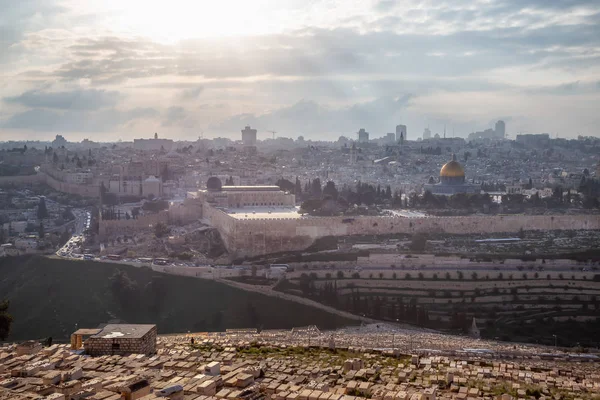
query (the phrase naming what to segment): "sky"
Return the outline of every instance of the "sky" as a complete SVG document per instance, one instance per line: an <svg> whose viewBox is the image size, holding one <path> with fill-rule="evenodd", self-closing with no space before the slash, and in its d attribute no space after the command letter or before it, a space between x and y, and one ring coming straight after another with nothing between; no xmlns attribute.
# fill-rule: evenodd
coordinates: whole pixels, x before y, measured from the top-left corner
<svg viewBox="0 0 600 400"><path fill-rule="evenodd" d="M397 124L407 124L409 140L419 138L427 126L434 132L465 137L471 132L491 128L498 119L504 120L509 138L521 133L549 133L554 137L600 136L600 1L594 0L141 0L0 0L0 140L23 139L46 140L62 133L69 141L89 140L106 141L154 136L191 140L221 136L238 139L245 124L259 129L259 139L276 136L335 140L342 135L353 138L361 127L377 138L394 131Z"/></svg>

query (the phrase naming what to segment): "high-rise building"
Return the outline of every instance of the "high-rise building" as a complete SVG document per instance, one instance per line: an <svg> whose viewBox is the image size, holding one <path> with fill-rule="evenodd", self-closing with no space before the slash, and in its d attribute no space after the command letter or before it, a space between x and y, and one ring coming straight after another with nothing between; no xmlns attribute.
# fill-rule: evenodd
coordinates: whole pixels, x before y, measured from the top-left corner
<svg viewBox="0 0 600 400"><path fill-rule="evenodd" d="M423 135L423 138L424 140L432 138L431 137L431 130L429 128L425 128Z"/></svg>
<svg viewBox="0 0 600 400"><path fill-rule="evenodd" d="M392 131L392 133L387 133L387 136L386 134L385 139L386 143L393 144L394 144L395 140L395 135Z"/></svg>
<svg viewBox="0 0 600 400"><path fill-rule="evenodd" d="M494 129L489 128L483 131L474 132L469 134L468 139L471 140L485 139L492 140L500 140L505 139L505 122L500 120L496 122Z"/></svg>
<svg viewBox="0 0 600 400"><path fill-rule="evenodd" d="M505 122L501 120L498 120L495 125L495 129L496 137L499 138L505 138Z"/></svg>
<svg viewBox="0 0 600 400"><path fill-rule="evenodd" d="M246 126L242 131L241 129L242 137L242 141L245 146L254 146L256 145L257 137L257 131L256 129L252 129L250 126Z"/></svg>
<svg viewBox="0 0 600 400"><path fill-rule="evenodd" d="M396 128L396 141L400 141L401 136L404 139L402 140L407 140L407 129L406 125L397 125Z"/></svg>
<svg viewBox="0 0 600 400"><path fill-rule="evenodd" d="M369 133L364 130L366 129L362 128L361 128L358 133L358 141L362 143L365 143L369 141Z"/></svg>

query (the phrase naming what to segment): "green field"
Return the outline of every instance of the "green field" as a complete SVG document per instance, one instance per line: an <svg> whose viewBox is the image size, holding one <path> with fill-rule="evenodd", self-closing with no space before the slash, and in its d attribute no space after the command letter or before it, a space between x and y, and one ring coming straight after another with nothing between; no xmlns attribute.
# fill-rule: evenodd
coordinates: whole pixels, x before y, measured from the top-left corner
<svg viewBox="0 0 600 400"><path fill-rule="evenodd" d="M238 289L212 281L161 274L145 268L94 262L72 261L39 257L20 257L0 259L0 299L10 299L10 311L14 320L9 340L39 339L51 336L55 339L64 340L78 327L95 327L110 320L118 320L129 323L156 323L160 334L193 331L215 331L230 328L288 328L313 324L326 329L349 325L357 322L304 305Z"/></svg>

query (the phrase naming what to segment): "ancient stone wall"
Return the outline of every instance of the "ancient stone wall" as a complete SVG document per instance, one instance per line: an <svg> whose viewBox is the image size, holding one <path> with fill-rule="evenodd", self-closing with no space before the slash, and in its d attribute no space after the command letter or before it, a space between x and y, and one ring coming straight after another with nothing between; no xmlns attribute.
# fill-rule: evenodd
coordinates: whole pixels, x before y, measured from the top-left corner
<svg viewBox="0 0 600 400"><path fill-rule="evenodd" d="M37 183L41 183L45 182L45 175L41 174L37 174L33 175L13 176L4 176L0 177L0 186L15 185L33 184Z"/></svg>
<svg viewBox="0 0 600 400"><path fill-rule="evenodd" d="M114 235L132 235L141 230L148 229L152 229L159 222L166 224L184 224L192 222L199 219L202 214L202 208L196 203L192 202L171 206L168 210L164 210L157 213L142 215L135 219L132 218L128 220L124 218L119 220L104 220L100 217L99 226L99 234L100 238L104 238Z"/></svg>
<svg viewBox="0 0 600 400"><path fill-rule="evenodd" d="M141 230L153 229L154 226L160 222L167 224L169 223L169 212L165 210L158 213L140 216L136 219L130 219L128 220L124 218L119 220L104 220L100 217L99 224L99 234L100 238L105 238L113 235L117 235L121 236L126 235L133 235Z"/></svg>
<svg viewBox="0 0 600 400"><path fill-rule="evenodd" d="M375 235L401 233L446 233L457 234L480 233L517 233L520 229L531 230L600 229L600 218L596 215L570 215L540 216L512 215L456 217L436 217L408 218L396 216L379 217L375 216L345 217L321 217L283 218L240 220L210 207L206 207L205 213L210 223L219 230L232 256L237 257L250 256L283 251L294 251L306 249L318 238L328 236L367 235Z"/></svg>
<svg viewBox="0 0 600 400"><path fill-rule="evenodd" d="M56 179L43 172L39 172L44 178L44 182L55 190L65 193L87 197L100 198L100 186L96 184L86 185L81 185L63 182Z"/></svg>

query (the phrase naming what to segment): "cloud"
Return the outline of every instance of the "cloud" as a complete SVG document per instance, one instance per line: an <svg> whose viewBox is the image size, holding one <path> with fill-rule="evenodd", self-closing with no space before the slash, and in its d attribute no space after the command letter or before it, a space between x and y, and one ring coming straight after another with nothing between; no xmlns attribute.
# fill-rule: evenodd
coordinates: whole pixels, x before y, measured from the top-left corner
<svg viewBox="0 0 600 400"><path fill-rule="evenodd" d="M0 0L0 64L13 62L19 58L21 54L15 46L23 37L26 32L38 28L46 23L50 23L55 17L67 11L67 9L51 0L21 0L17 1L9 0Z"/></svg>
<svg viewBox="0 0 600 400"><path fill-rule="evenodd" d="M165 120L163 121L162 126L171 126L185 119L187 115L184 107L174 106L167 109L166 114Z"/></svg>
<svg viewBox="0 0 600 400"><path fill-rule="evenodd" d="M387 12L391 10L396 7L397 3L395 0L380 0L375 4L374 9L379 12Z"/></svg>
<svg viewBox="0 0 600 400"><path fill-rule="evenodd" d="M77 90L60 92L49 92L41 90L31 90L14 97L5 97L3 100L7 103L17 104L32 108L44 108L70 110L96 110L102 108L115 106L121 97L120 92L94 89L81 89Z"/></svg>
<svg viewBox="0 0 600 400"><path fill-rule="evenodd" d="M362 126L376 135L391 130L399 117L421 130L430 121L463 123L467 132L484 128L497 115L518 115L526 129L543 131L555 116L539 113L549 105L592 104L598 99L598 71L600 67L600 5L597 0L456 0L450 1L424 0L373 0L353 3L316 0L308 8L302 1L282 2L281 10L293 12L299 23L276 33L239 37L206 37L163 43L106 28L101 13L90 13L86 6L66 10L60 0L0 0L0 63L5 62L0 84L5 97L0 118L10 126L34 126L41 131L47 126L59 126L72 130L117 129L128 124L157 123L168 127L175 134L211 126L222 131L237 132L246 122L269 129L310 134L354 132ZM596 113L583 108L572 116L564 115L561 125L591 135L596 125ZM81 89L28 89L47 82ZM416 93L400 107L395 102L400 94ZM129 110L119 110L120 101L126 95ZM315 11L336 9L336 13L320 13ZM137 107L154 112L132 112Z"/></svg>
<svg viewBox="0 0 600 400"><path fill-rule="evenodd" d="M7 129L20 129L47 132L110 132L119 127L137 120L152 118L158 116L159 112L152 108L136 108L122 111L115 109L107 109L99 111L79 110L58 111L39 108L36 108L15 114L0 124L0 127Z"/></svg>
<svg viewBox="0 0 600 400"><path fill-rule="evenodd" d="M391 130L398 122L414 96L409 93L396 98L379 98L369 102L360 103L347 107L335 108L327 107L311 101L303 100L291 106L278 109L261 115L249 114L242 114L234 116L219 124L211 127L217 132L234 132L246 125L251 125L261 130L276 130L285 136L305 135L319 132L328 134L331 139L336 135L352 135L362 127L372 131L378 135Z"/></svg>
<svg viewBox="0 0 600 400"><path fill-rule="evenodd" d="M197 99L202 92L203 92L204 88L203 86L197 86L187 89L183 90L180 94L180 98L183 100L192 100Z"/></svg>

